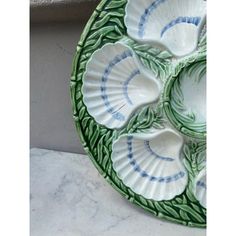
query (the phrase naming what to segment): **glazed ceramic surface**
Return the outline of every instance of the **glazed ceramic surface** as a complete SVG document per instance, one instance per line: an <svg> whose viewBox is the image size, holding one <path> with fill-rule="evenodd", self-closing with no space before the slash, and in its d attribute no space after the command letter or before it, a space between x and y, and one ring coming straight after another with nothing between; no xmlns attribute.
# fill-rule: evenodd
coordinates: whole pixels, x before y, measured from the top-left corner
<svg viewBox="0 0 236 236"><path fill-rule="evenodd" d="M172 130L170 129L161 129L152 134L145 134L141 133L137 134L130 134L122 136L116 141L114 142L112 155L113 167L120 179L135 192L143 196L148 199L158 200L159 201L172 199L183 192L187 185L187 173L182 162L180 160L180 156L183 143L183 138Z"/></svg>
<svg viewBox="0 0 236 236"><path fill-rule="evenodd" d="M174 54L177 56L182 56L190 53L195 50L197 46L199 33L205 20L205 9L206 1L200 0L135 0L127 2L126 10L125 23L127 27L127 31L130 36L141 43L143 42L151 44L158 47L161 44L170 50Z"/></svg>
<svg viewBox="0 0 236 236"><path fill-rule="evenodd" d="M97 122L110 128L121 128L129 119L134 110L138 107L157 100L160 94L160 87L159 82L155 79L155 75L146 69L139 61L133 50L124 44L118 43L113 44L107 44L95 52L89 62L86 68L84 83L82 88L82 92L84 95L84 102L90 114L94 117Z"/></svg>
<svg viewBox="0 0 236 236"><path fill-rule="evenodd" d="M206 227L206 75L206 1L200 0L102 0L90 19L78 44L76 55L74 59L71 81L71 94L75 123L84 146L97 169L112 186L129 200L160 218L190 226L201 227Z"/></svg>

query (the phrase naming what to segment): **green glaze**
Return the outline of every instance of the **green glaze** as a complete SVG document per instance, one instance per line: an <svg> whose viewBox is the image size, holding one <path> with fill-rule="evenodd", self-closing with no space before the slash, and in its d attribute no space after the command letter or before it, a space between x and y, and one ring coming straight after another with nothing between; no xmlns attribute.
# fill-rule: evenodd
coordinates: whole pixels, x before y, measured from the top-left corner
<svg viewBox="0 0 236 236"><path fill-rule="evenodd" d="M206 139L206 123L197 123L195 116L197 114L191 113L185 113L188 112L185 106L184 101L184 97L181 88L183 81L184 75L188 74L190 78L195 78L195 84L200 83L197 80L201 79L206 73L206 58L201 54L197 54L196 58L192 63L188 63L184 66L179 66L177 65L179 72L178 74L168 79L168 80L165 86L164 97L164 108L167 116L170 122L182 133L188 136L199 139ZM182 69L179 68L182 67Z"/></svg>
<svg viewBox="0 0 236 236"><path fill-rule="evenodd" d="M148 45L140 45L128 37L124 23L125 6L128 0L102 0L92 15L85 28L77 47L74 59L70 85L71 98L73 109L73 114L77 130L85 150L100 173L115 189L131 202L136 204L159 218L185 225L196 227L206 227L206 209L201 206L192 193L193 180L200 171L205 166L205 156L206 144L204 139L199 141L191 138L187 138L183 151L183 157L184 163L189 175L189 179L188 186L182 194L169 201L157 201L146 199L142 196L135 193L129 188L124 185L113 169L111 159L112 145L119 135L130 133L145 132L152 128L161 129L167 124L170 123L178 130L188 135L187 131L184 131L179 121L171 114L170 99L170 95L172 88L172 80L178 76L181 70L186 67L205 56L206 50L206 39L204 35L200 38L198 50L191 55L180 59L174 58L169 52L154 48ZM111 130L97 123L94 119L88 112L83 100L83 95L81 92L81 87L83 83L83 78L87 63L93 53L107 43L116 42L120 40L132 48L136 53L143 64L157 76L161 79L165 88L160 100L154 104L144 106L135 112L125 127L119 130Z"/></svg>

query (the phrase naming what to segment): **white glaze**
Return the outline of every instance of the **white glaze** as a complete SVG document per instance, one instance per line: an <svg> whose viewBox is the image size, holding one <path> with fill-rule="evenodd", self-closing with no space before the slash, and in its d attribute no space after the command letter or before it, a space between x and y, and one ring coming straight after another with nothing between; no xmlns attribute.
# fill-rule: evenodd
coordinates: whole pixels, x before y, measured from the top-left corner
<svg viewBox="0 0 236 236"><path fill-rule="evenodd" d="M171 51L175 56L182 56L190 53L196 49L200 31L205 21L206 3L204 0L128 0L126 10L125 23L127 27L127 31L129 36L142 43L148 43L154 45L163 45Z"/></svg>
<svg viewBox="0 0 236 236"><path fill-rule="evenodd" d="M183 165L180 159L181 159L180 155L183 143L183 138L173 130L166 127L165 129L156 131L155 133L150 134L142 133L122 136L114 142L112 156L113 167L119 178L123 181L125 185L131 188L134 192L143 196L148 199L158 200L158 201L171 199L183 192L187 184L187 174Z"/></svg>
<svg viewBox="0 0 236 236"><path fill-rule="evenodd" d="M117 43L113 44L109 43L104 46L93 54L87 65L83 83L82 92L84 96L83 99L89 113L94 117L97 122L110 128L121 128L127 122L131 115L138 107L155 101L158 99L160 92L160 85L157 78L150 72L144 68L131 48L121 43Z"/></svg>

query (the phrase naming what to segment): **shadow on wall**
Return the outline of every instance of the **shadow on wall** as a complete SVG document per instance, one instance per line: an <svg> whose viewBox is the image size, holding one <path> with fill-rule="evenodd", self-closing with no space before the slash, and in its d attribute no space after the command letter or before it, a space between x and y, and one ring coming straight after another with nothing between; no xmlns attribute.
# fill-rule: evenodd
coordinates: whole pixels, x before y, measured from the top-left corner
<svg viewBox="0 0 236 236"><path fill-rule="evenodd" d="M72 116L72 109L70 99L69 84L73 58L75 54L76 46L82 31L86 23L96 6L98 1L88 1L78 4L58 4L46 6L31 6L30 52L30 137L31 147L35 147L49 149L79 153L84 153L84 151L77 134Z"/></svg>
<svg viewBox="0 0 236 236"><path fill-rule="evenodd" d="M100 1L98 0L57 0L51 1L53 0L31 0L30 5L30 18L31 24L38 23L61 22L69 22L74 21L78 22L82 21L87 21L94 10Z"/></svg>

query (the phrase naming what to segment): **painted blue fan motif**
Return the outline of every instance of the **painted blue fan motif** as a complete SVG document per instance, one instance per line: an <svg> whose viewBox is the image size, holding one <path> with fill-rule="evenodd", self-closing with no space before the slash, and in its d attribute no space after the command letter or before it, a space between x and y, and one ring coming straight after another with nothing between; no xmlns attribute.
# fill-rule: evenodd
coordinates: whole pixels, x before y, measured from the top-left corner
<svg viewBox="0 0 236 236"><path fill-rule="evenodd" d="M130 161L130 165L132 166L134 171L139 173L141 177L147 178L151 181L157 181L160 183L168 183L179 180L179 179L184 177L185 175L186 174L182 171L179 172L173 175L167 176L154 176L142 169L134 157L132 148L132 144L133 136L128 136L127 139L128 153L127 157ZM163 161L170 161L168 162L174 161L174 159L169 157L164 157L157 154L150 148L149 141L144 141L144 144L148 152L152 155L159 159Z"/></svg>

